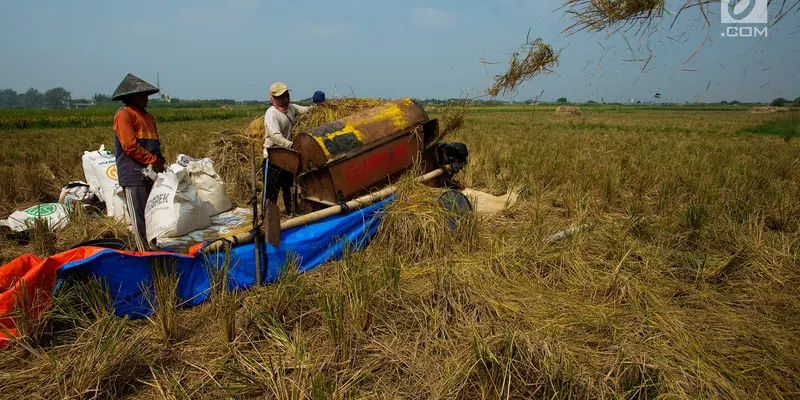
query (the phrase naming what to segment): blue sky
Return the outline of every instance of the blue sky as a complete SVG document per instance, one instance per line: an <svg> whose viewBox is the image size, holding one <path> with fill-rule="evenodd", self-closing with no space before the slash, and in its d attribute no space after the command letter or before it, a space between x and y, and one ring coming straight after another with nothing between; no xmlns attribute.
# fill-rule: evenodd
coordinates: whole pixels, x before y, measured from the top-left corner
<svg viewBox="0 0 800 400"><path fill-rule="evenodd" d="M320 1L199 0L191 1L0 1L0 87L23 91L32 86L41 90L60 85L80 96L112 92L128 71L155 84L159 72L164 91L177 98L204 98L265 99L270 82L283 81L293 89L294 98L310 97L314 90L350 95L351 89L358 97L476 97L486 92L488 77L480 58L500 63L489 65L489 76L502 72L509 55L523 42L528 31L563 51L557 75L538 78L523 85L515 96L504 97L525 100L543 92L542 100L552 100L563 96L576 101L607 101L652 100L656 91L662 94L661 101L771 100L776 97L800 97L800 14L794 13L769 30L769 38L723 38L718 5L711 5L711 31L704 30L698 10L687 10L671 30L671 18L661 23L658 32L645 36L578 33L570 36L560 33L572 22L558 10L561 0L432 1ZM626 61L650 56L654 56L643 73L643 63ZM709 34L709 40L693 59L686 62ZM675 12L681 3L667 0L668 9Z"/></svg>

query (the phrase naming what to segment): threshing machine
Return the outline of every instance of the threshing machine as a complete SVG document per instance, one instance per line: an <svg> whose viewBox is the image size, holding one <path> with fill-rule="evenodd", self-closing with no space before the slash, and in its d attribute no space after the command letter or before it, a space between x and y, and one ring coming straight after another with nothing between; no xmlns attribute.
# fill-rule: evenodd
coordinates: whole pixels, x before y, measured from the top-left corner
<svg viewBox="0 0 800 400"><path fill-rule="evenodd" d="M424 174L441 168L443 173L425 184L443 187L454 184L450 179L466 164L468 153L465 144L439 142L439 124L437 119L430 119L424 109L412 99L405 98L386 103L382 105L300 133L295 136L293 151L270 150L270 161L281 167L295 173L303 202L318 206L330 206L351 200L361 195L381 189L418 162Z"/></svg>

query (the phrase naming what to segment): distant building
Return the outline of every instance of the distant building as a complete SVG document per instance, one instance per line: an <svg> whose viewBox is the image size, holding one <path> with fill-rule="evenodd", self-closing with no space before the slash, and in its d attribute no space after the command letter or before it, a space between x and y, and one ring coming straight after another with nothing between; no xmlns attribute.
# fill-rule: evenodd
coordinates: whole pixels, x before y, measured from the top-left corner
<svg viewBox="0 0 800 400"><path fill-rule="evenodd" d="M71 102L67 104L67 108L78 109L83 109L94 106L97 104L93 101L80 101L80 100L77 102Z"/></svg>

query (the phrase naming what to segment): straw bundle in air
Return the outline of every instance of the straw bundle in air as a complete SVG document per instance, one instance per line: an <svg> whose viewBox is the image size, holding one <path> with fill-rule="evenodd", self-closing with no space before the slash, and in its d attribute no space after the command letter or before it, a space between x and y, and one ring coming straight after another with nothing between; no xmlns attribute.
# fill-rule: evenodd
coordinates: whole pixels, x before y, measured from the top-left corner
<svg viewBox="0 0 800 400"><path fill-rule="evenodd" d="M449 107L445 109L441 115L440 122L441 138L460 129L464 124L466 116L466 109L465 105L460 107Z"/></svg>
<svg viewBox="0 0 800 400"><path fill-rule="evenodd" d="M439 119L439 134L435 139L429 142L429 146L434 144L442 140L447 136L459 130L463 127L466 117L466 106L447 106L442 112L438 119Z"/></svg>
<svg viewBox="0 0 800 400"><path fill-rule="evenodd" d="M533 78L537 75L544 73L545 74L553 72L552 68L557 65L559 59L560 53L554 51L551 46L544 43L541 38L537 38L534 42L527 40L520 50L514 53L509 61L508 69L506 73L495 77L495 82L488 92L492 96L496 96L500 93L504 94L515 91L518 85ZM524 54L524 58L519 58Z"/></svg>
<svg viewBox="0 0 800 400"><path fill-rule="evenodd" d="M639 25L640 29L646 27L656 18L660 17L664 11L664 0L569 0L564 3L564 7L568 8L567 13L572 15L576 22L565 30L575 32L585 30L593 32L600 31L610 28L624 28Z"/></svg>
<svg viewBox="0 0 800 400"><path fill-rule="evenodd" d="M294 127L293 132L297 134L306 130L335 121L342 118L383 104L383 100L366 98L345 98L330 101L316 105L307 113L299 116L297 123ZM265 134L264 119L262 115L251 122L246 131L251 138L263 140Z"/></svg>

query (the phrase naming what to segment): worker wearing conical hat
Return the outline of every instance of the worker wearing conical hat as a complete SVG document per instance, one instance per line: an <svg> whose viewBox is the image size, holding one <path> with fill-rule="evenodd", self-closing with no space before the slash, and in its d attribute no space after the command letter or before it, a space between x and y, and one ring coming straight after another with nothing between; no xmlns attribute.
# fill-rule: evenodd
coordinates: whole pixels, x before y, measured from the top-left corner
<svg viewBox="0 0 800 400"><path fill-rule="evenodd" d="M148 96L158 93L160 89L129 73L123 80L113 94L112 100L124 102L124 106L116 112L113 123L115 154L119 184L124 190L126 205L131 222L137 249L141 251L149 251L150 247L147 242L145 228L145 207L154 182L141 171L151 164L156 172L163 172L165 161L162 155L154 117L146 111Z"/></svg>
<svg viewBox="0 0 800 400"><path fill-rule="evenodd" d="M293 126L297 123L298 115L308 112L311 108L290 103L289 88L283 83L278 82L270 85L270 98L272 105L265 113L264 123L266 132L264 146L264 164L265 168L269 159L269 147L280 147L291 148L293 144L292 139ZM292 173L272 164L267 169L264 197L277 203L278 194L282 189L284 202L287 214L292 214L294 210L291 193L294 177Z"/></svg>

